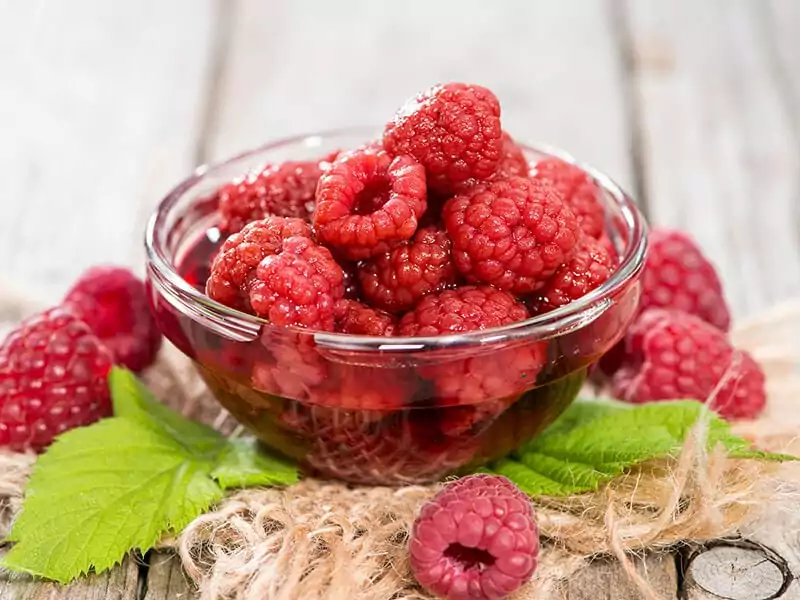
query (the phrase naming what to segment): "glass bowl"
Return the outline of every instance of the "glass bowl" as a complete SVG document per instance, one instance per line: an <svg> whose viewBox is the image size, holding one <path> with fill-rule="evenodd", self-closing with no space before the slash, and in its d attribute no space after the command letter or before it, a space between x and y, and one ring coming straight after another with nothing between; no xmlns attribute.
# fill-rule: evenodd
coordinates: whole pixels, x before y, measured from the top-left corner
<svg viewBox="0 0 800 600"><path fill-rule="evenodd" d="M163 334L192 360L218 401L268 447L299 462L309 474L357 483L391 485L433 481L451 473L465 472L511 451L542 431L574 400L585 380L588 368L619 340L635 313L640 292L639 276L646 251L646 225L634 202L606 176L582 164L601 186L608 233L621 258L617 270L604 285L565 307L509 326L464 334L413 338L380 338L279 327L211 300L203 291L210 257L221 242L213 193L223 185L268 162L315 159L338 149L355 147L375 137L375 130L346 130L277 141L221 163L200 168L165 197L149 221L146 234L148 288L152 308ZM554 149L533 145L523 149L531 162L552 154L573 163L572 157Z"/></svg>

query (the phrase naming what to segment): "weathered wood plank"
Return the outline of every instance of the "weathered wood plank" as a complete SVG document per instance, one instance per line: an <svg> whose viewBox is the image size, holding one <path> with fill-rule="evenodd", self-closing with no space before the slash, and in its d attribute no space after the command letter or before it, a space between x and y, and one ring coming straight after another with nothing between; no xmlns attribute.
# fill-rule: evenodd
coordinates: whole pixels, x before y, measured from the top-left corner
<svg viewBox="0 0 800 600"><path fill-rule="evenodd" d="M149 563L144 600L191 600L197 596L183 571L179 560L174 554L165 552L153 552L149 558Z"/></svg>
<svg viewBox="0 0 800 600"><path fill-rule="evenodd" d="M571 577L562 591L548 600L638 600L644 597L641 590L634 584L619 562L613 559L597 559ZM674 555L666 553L651 553L643 559L632 557L638 574L646 580L656 596L663 600L677 599L678 581Z"/></svg>
<svg viewBox="0 0 800 600"><path fill-rule="evenodd" d="M775 57L774 75L777 84L791 113L796 141L800 147L800 38L797 34L800 29L800 4L794 0L770 0L761 4L765 13L764 26L764 32L770 45L774 48ZM797 223L800 227L800 218ZM800 212L795 215L800 217Z"/></svg>
<svg viewBox="0 0 800 600"><path fill-rule="evenodd" d="M384 3L359 0L324 3L308 0L276 4L253 0L243 0L233 19L234 29L219 92L219 112L209 144L209 155L216 159L280 136L360 124L384 124L407 97L437 82L464 80L486 85L495 91L502 102L505 127L520 139L545 141L562 147L605 171L625 185L632 183L621 66L604 1L580 0L564 3L536 0L508 0L497 4L476 0L410 0L398 10L389 10ZM458 24L444 27L458 14Z"/></svg>
<svg viewBox="0 0 800 600"><path fill-rule="evenodd" d="M674 1L628 0L627 10L634 55L636 85L641 105L644 172L650 215L654 223L685 228L693 233L719 267L736 317L752 313L800 292L800 240L796 220L800 178L800 152L792 134L791 119L770 67L770 52L760 29L760 3L743 0Z"/></svg>
<svg viewBox="0 0 800 600"><path fill-rule="evenodd" d="M214 12L213 0L190 0L111 3L101 0L80 0L73 2L6 2L0 20L0 72L4 75L0 106L0 160L3 176L0 180L0 278L10 280L21 288L36 287L55 299L83 268L98 261L136 265L141 271L143 222L158 198L193 166L195 144L203 105Z"/></svg>
<svg viewBox="0 0 800 600"><path fill-rule="evenodd" d="M30 578L13 575L0 571L0 599L5 600L138 600L139 567L133 559L127 557L121 565L103 574L89 576L66 586L62 586L54 583L34 582Z"/></svg>

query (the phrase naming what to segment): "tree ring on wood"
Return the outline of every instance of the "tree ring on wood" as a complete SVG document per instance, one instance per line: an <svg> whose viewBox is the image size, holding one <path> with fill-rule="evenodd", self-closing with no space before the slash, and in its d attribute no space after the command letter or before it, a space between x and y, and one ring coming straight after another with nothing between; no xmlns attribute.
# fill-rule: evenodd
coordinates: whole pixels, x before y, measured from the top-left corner
<svg viewBox="0 0 800 600"><path fill-rule="evenodd" d="M724 539L707 544L691 554L688 563L684 589L689 590L692 586L696 586L709 593L726 600L770 600L781 597L793 580L791 571L785 559L768 547L748 540L738 539Z"/></svg>

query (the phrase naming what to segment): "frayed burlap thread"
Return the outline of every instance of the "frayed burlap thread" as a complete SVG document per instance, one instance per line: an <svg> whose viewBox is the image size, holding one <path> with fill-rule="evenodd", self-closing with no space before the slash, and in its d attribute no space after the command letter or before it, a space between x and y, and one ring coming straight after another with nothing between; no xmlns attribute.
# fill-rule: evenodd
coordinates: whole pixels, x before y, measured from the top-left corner
<svg viewBox="0 0 800 600"><path fill-rule="evenodd" d="M185 569L203 600L421 599L430 597L416 586L407 559L407 536L419 507L439 489L438 485L397 488L354 488L341 484L307 480L286 489L256 489L242 491L225 499L217 508L193 521L177 539L163 540L162 547L176 547ZM754 519L762 504L779 505L796 498L797 488L783 482L797 478L797 467L754 461L731 460L718 448L707 453L702 422L677 458L646 463L595 493L537 500L537 518L545 540L535 578L514 596L515 600L542 598L563 589L564 581L598 553L614 554L647 600L659 598L630 560L631 552L669 547L684 540L706 540L728 535ZM737 344L753 353L767 372L770 403L764 418L736 428L765 448L781 451L794 441L800 415L796 399L800 390L798 347L800 324L800 304L797 300L737 329L732 335ZM173 348L165 348L156 364L144 377L157 395L184 414L207 423L228 434L239 435L242 430L212 398L187 360ZM33 456L17 454L0 455L0 535L4 535L18 508ZM0 297L0 320L13 321L25 314L25 305L18 295L4 314Z"/></svg>

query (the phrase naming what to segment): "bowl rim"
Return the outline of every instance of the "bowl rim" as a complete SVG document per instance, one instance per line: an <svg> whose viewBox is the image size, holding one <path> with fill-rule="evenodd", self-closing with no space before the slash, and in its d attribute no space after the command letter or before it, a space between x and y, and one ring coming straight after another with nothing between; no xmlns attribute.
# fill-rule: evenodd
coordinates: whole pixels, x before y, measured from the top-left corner
<svg viewBox="0 0 800 600"><path fill-rule="evenodd" d="M319 146L326 137L364 135L365 142L374 137L376 127L349 127L283 137L239 153L224 160L203 164L169 191L157 205L147 222L144 242L149 274L154 272L160 285L166 282L182 302L202 307L200 313L205 318L215 318L218 328L230 324L237 332L248 331L253 340L266 330L299 333L312 336L317 345L332 349L358 351L402 352L481 345L532 338L545 340L586 325L596 319L612 305L611 298L626 287L643 268L647 250L647 223L636 202L609 176L588 164L576 159L566 151L546 143L517 143L525 153L533 152L561 159L586 171L613 199L628 229L624 255L609 279L589 293L562 307L512 324L481 330L437 336L403 337L383 337L308 330L304 328L273 325L268 320L233 309L212 299L189 284L175 269L162 248L157 235L169 212L185 193L198 183L210 172L223 169L239 161L267 151L293 145ZM191 316L197 318L196 309Z"/></svg>

